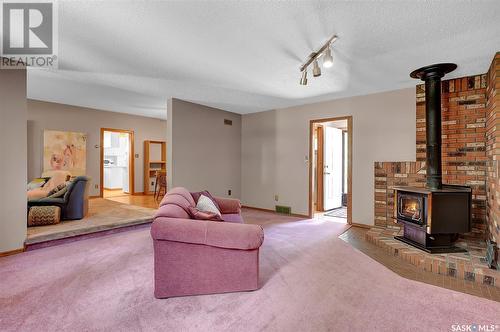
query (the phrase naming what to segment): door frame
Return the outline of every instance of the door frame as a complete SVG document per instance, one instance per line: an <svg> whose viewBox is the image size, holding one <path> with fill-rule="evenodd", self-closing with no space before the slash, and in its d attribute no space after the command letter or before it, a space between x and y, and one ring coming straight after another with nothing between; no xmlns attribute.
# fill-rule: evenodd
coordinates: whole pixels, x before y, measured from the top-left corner
<svg viewBox="0 0 500 332"><path fill-rule="evenodd" d="M348 142L348 151L347 156L348 160L347 179L348 192L347 195L347 223L352 225L352 142L353 120L352 116L341 116L339 117L316 119L310 120L309 137L309 161L308 165L309 171L309 202L308 207L309 217L312 218L314 213L313 208L313 170L312 163L314 156L313 143L314 145L314 124L319 123L331 122L332 121L347 120Z"/></svg>
<svg viewBox="0 0 500 332"><path fill-rule="evenodd" d="M316 178L315 176L316 182L316 187L312 190L316 190L316 210L320 211L324 211L324 179L323 175L324 167L324 126L316 126L316 133L317 147L316 162L315 164L316 168ZM313 159L314 157L314 150L313 152Z"/></svg>
<svg viewBox="0 0 500 332"><path fill-rule="evenodd" d="M101 128L100 131L100 193L99 197L103 198L104 184L104 132L129 133L129 150L130 154L129 159L129 179L130 195L135 195L135 182L134 178L135 172L134 159L135 161L134 142L134 130L129 130L110 128Z"/></svg>

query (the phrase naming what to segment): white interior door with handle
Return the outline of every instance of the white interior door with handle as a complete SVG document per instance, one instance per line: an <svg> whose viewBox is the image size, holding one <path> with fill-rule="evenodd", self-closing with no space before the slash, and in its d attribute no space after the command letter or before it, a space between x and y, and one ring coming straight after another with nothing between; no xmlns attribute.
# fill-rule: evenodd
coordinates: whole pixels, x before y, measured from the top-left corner
<svg viewBox="0 0 500 332"><path fill-rule="evenodd" d="M341 207L342 205L342 182L343 178L342 169L343 153L342 130L335 128L325 126L324 136L324 196L324 210L329 210Z"/></svg>

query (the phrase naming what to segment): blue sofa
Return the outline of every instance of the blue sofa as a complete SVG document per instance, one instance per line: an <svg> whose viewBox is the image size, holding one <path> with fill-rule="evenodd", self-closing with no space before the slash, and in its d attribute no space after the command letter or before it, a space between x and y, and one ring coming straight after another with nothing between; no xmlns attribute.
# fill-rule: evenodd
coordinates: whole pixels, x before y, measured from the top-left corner
<svg viewBox="0 0 500 332"><path fill-rule="evenodd" d="M61 209L61 220L76 220L83 219L86 215L88 211L88 190L90 179L85 176L78 176L71 181L66 192L63 197L57 198L44 198L28 201L28 208L35 206L59 206Z"/></svg>

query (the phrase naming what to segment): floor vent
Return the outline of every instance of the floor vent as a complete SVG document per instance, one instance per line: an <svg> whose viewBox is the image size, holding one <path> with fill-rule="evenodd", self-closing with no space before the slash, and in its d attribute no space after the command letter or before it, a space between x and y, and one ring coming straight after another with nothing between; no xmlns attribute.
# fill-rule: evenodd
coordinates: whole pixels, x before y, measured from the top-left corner
<svg viewBox="0 0 500 332"><path fill-rule="evenodd" d="M282 206L276 205L275 208L275 210L277 213L291 215L291 207L286 206Z"/></svg>

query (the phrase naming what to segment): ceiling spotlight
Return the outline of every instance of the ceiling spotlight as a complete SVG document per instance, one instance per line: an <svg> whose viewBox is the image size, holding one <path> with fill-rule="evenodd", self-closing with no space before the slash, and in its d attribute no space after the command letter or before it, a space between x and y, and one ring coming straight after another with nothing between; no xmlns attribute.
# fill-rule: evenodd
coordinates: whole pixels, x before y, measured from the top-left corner
<svg viewBox="0 0 500 332"><path fill-rule="evenodd" d="M333 58L331 53L331 49L332 48L328 47L325 52L323 56L323 65L325 68L329 68L332 67L333 63Z"/></svg>
<svg viewBox="0 0 500 332"><path fill-rule="evenodd" d="M306 69L302 71L302 75L300 80L300 84L303 85L307 85L307 69Z"/></svg>
<svg viewBox="0 0 500 332"><path fill-rule="evenodd" d="M314 60L313 67L313 76L316 77L321 76L321 69L318 64L318 61L316 60Z"/></svg>

